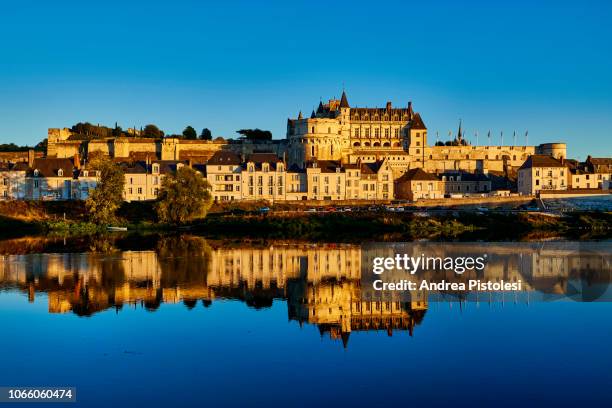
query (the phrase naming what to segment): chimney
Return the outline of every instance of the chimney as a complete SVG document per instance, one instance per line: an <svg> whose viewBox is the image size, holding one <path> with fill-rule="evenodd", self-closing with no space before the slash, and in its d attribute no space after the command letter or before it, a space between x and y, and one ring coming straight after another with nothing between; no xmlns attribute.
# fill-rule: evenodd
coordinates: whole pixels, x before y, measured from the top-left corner
<svg viewBox="0 0 612 408"><path fill-rule="evenodd" d="M193 166L193 162L192 158L189 158L188 160L188 164L189 168L192 168Z"/></svg>
<svg viewBox="0 0 612 408"><path fill-rule="evenodd" d="M34 157L35 159L35 153L33 149L29 149L31 150L28 150L28 167L31 168L33 167Z"/></svg>
<svg viewBox="0 0 612 408"><path fill-rule="evenodd" d="M80 170L80 158L78 153L75 153L73 159L73 163L74 167L76 170Z"/></svg>
<svg viewBox="0 0 612 408"><path fill-rule="evenodd" d="M391 110L392 106L391 100L390 102L389 100L386 104L386 109L387 111Z"/></svg>

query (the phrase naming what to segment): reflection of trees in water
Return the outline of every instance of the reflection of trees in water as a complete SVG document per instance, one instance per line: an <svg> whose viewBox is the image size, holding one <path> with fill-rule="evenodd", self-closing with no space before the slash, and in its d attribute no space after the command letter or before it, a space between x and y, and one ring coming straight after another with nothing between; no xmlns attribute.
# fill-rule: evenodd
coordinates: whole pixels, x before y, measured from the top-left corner
<svg viewBox="0 0 612 408"><path fill-rule="evenodd" d="M198 283L199 284L205 284L207 274L211 257L211 249L206 240L202 237L181 235L182 236L163 237L157 242L156 252L158 256L158 261L161 272L161 287L174 287Z"/></svg>
<svg viewBox="0 0 612 408"><path fill-rule="evenodd" d="M109 253L117 251L117 249L115 246L116 237L106 234L99 233L88 237L89 252L100 253Z"/></svg>

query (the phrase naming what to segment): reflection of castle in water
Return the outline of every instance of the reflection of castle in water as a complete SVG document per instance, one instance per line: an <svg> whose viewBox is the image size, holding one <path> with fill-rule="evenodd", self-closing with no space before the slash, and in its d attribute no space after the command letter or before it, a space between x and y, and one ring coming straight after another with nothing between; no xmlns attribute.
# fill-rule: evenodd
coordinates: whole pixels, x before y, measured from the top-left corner
<svg viewBox="0 0 612 408"><path fill-rule="evenodd" d="M0 259L0 287L15 287L27 292L32 302L38 292L47 292L50 313L74 312L79 315L89 315L105 309L141 305L150 310L155 310L163 303L182 302L191 309L200 300L205 307L218 299L238 299L255 308L269 307L275 299L286 300L290 319L303 323L316 324L322 332L346 343L351 332L365 330L384 330L391 334L395 330L413 331L414 326L421 322L428 306L428 293L415 291L406 298L371 300L365 297L361 285L362 267L370 267L372 257L404 253L417 256L424 252L429 256L459 256L468 253L486 253L489 259L483 276L467 271L464 278L483 278L493 281L524 281L523 291L537 290L562 293L567 291L567 282L577 275L593 282L610 282L610 258L609 243L596 244L586 251L580 244L507 244L417 243L368 245L316 245L298 244L232 248L223 247L212 249L202 238L182 236L182 239L161 239L153 251L118 252L110 255L90 254L55 254L6 256ZM421 278L456 280L458 276L450 272L435 272Z"/></svg>

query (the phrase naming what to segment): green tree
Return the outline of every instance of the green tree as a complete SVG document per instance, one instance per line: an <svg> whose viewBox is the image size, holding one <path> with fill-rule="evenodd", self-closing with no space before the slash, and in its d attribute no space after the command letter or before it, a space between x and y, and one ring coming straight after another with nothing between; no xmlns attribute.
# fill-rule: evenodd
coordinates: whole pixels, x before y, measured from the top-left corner
<svg viewBox="0 0 612 408"><path fill-rule="evenodd" d="M204 128L201 133L199 138L202 140L212 140L212 135L211 131L207 128Z"/></svg>
<svg viewBox="0 0 612 408"><path fill-rule="evenodd" d="M258 129L255 129L242 129L237 131L237 133L243 136L248 140L258 141L263 140L272 140L272 134L270 131Z"/></svg>
<svg viewBox="0 0 612 408"><path fill-rule="evenodd" d="M91 169L95 171L99 172L99 179L96 187L85 203L89 220L97 224L109 224L116 220L116 212L123 200L123 192L125 180L123 171L119 166L106 157L101 156L90 163Z"/></svg>
<svg viewBox="0 0 612 408"><path fill-rule="evenodd" d="M163 137L164 136L164 132L159 129L156 125L152 124L147 124L144 129L142 135L143 137L148 138L153 138L158 139Z"/></svg>
<svg viewBox="0 0 612 408"><path fill-rule="evenodd" d="M204 218L212 203L212 198L209 191L209 184L198 172L187 166L183 166L174 173L168 175L163 179L161 188L155 208L160 221L176 225L191 221L200 218Z"/></svg>
<svg viewBox="0 0 612 408"><path fill-rule="evenodd" d="M195 129L191 126L187 126L183 131L182 134L185 139L192 140L196 140L197 138L197 133Z"/></svg>

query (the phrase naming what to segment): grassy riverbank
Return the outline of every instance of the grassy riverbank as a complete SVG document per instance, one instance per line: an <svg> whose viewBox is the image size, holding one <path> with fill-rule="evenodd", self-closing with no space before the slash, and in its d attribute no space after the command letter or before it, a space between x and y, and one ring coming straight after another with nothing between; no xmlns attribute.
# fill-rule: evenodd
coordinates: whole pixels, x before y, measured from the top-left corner
<svg viewBox="0 0 612 408"><path fill-rule="evenodd" d="M200 234L217 237L250 238L301 239L336 241L436 239L485 240L518 240L526 238L541 239L551 237L577 237L610 238L612 234L612 214L601 212L579 212L557 217L536 213L458 212L435 214L414 213L366 212L337 213L275 212L266 214L240 209L240 211L220 211L211 213L206 219L179 228ZM0 207L0 238L10 238L32 235L82 236L106 233L106 227L88 223L82 202L1 202ZM159 223L155 220L152 203L146 202L124 203L119 212L117 225L126 226L130 231L142 233L177 231L176 227Z"/></svg>

